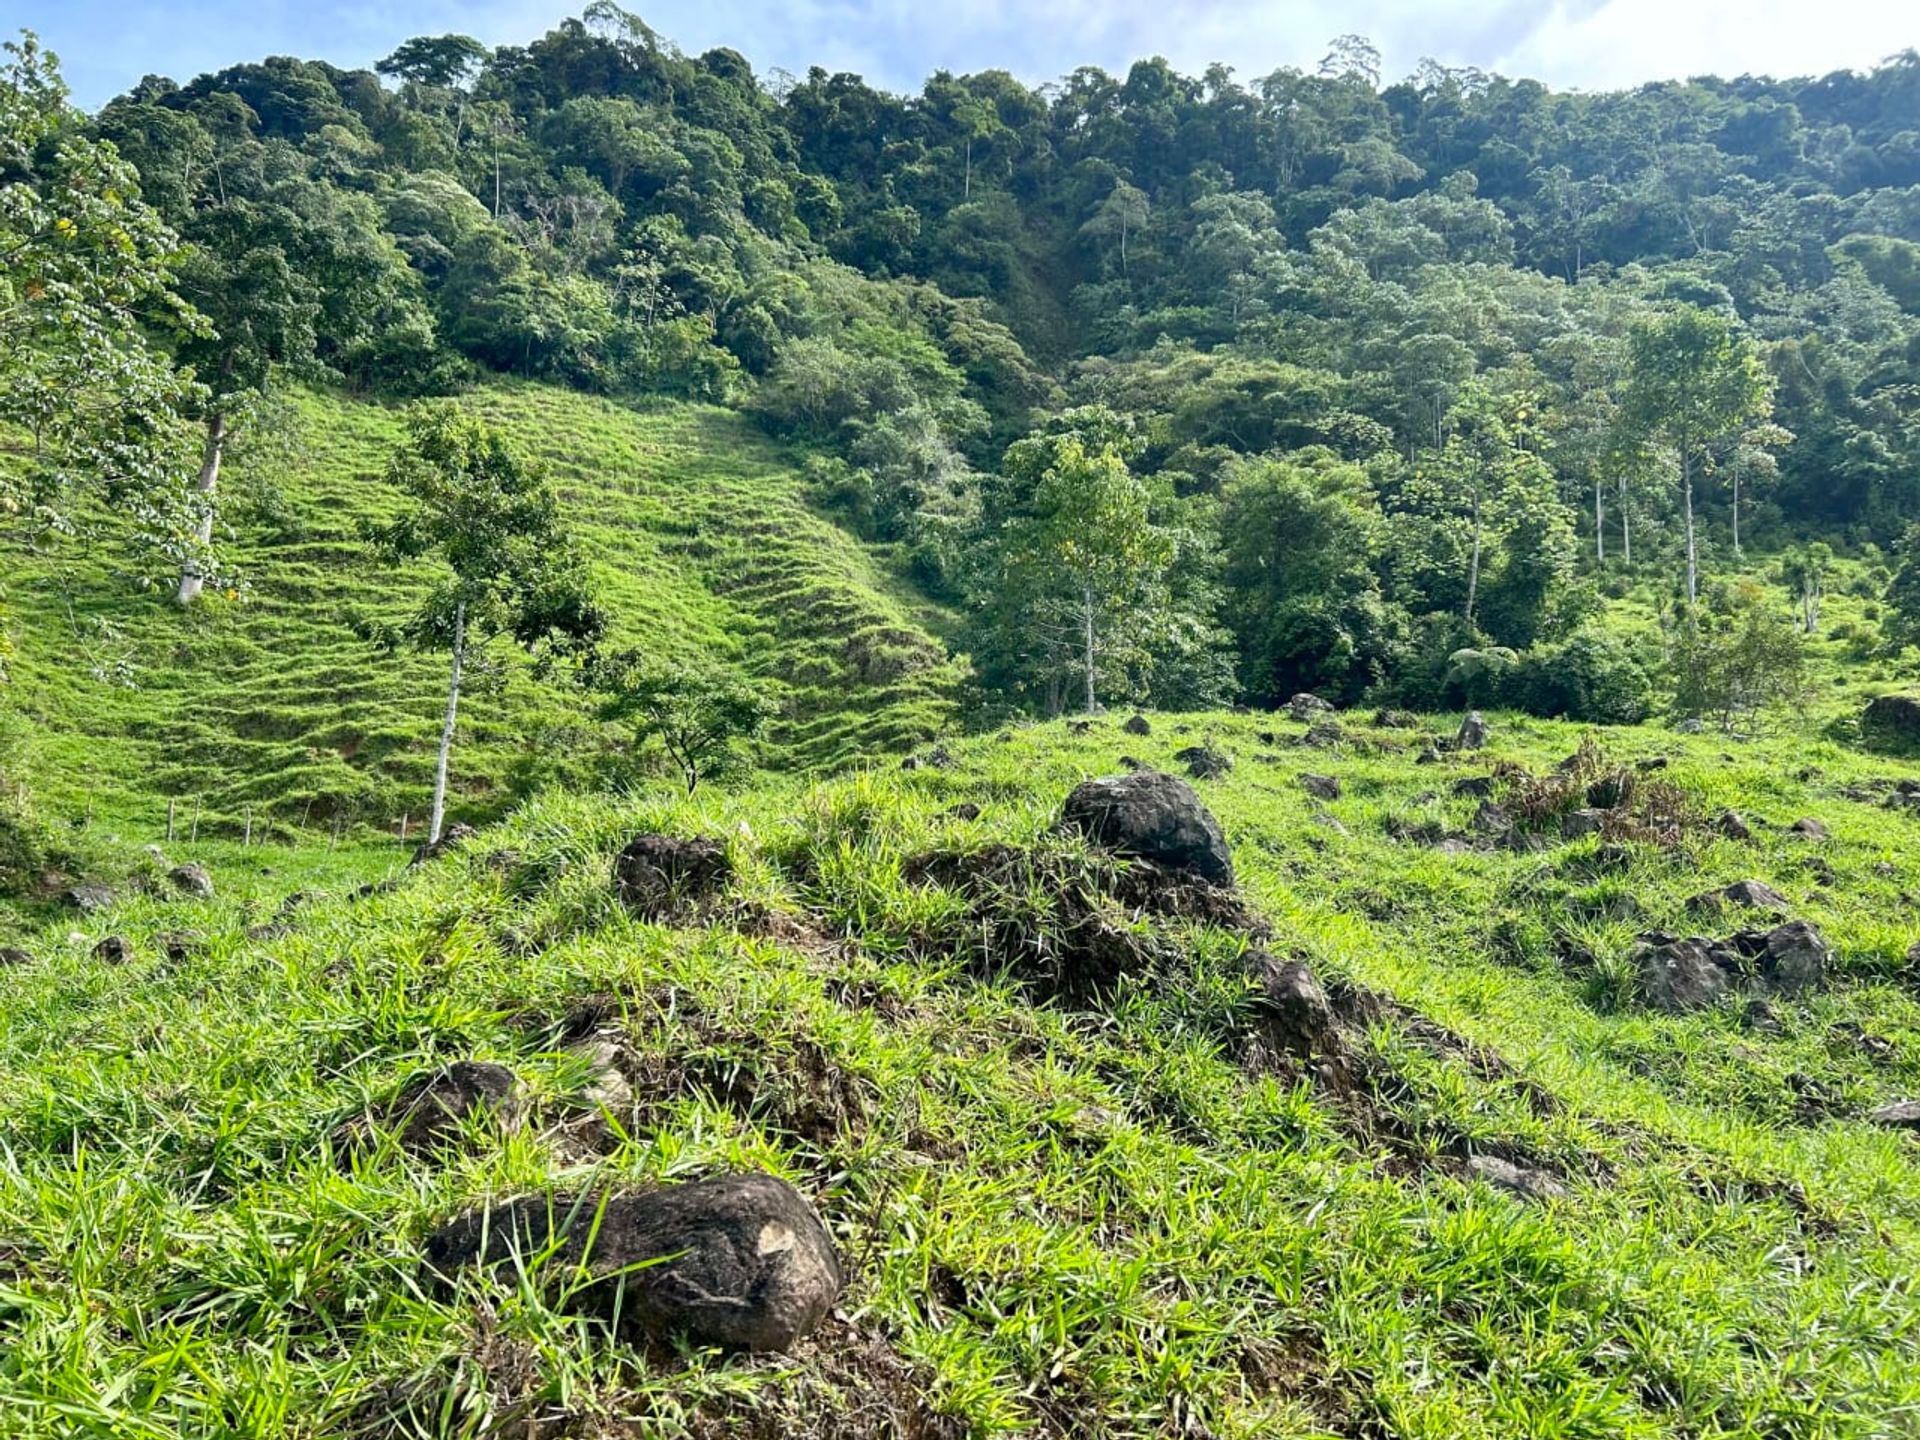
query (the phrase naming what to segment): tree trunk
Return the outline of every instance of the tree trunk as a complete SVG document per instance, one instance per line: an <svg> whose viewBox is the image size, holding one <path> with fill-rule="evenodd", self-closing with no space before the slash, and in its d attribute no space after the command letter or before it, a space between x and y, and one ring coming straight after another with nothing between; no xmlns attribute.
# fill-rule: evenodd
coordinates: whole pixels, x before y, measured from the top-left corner
<svg viewBox="0 0 1920 1440"><path fill-rule="evenodd" d="M1740 510L1740 479L1738 466L1732 472L1732 549L1736 559L1742 555L1739 526Z"/></svg>
<svg viewBox="0 0 1920 1440"><path fill-rule="evenodd" d="M1604 538L1603 482L1596 476L1594 494L1594 513L1596 533L1596 560L1598 565L1604 566L1605 557Z"/></svg>
<svg viewBox="0 0 1920 1440"><path fill-rule="evenodd" d="M1697 602L1697 558L1690 456L1683 451L1681 457L1686 558L1686 588L1689 610L1689 622L1692 623Z"/></svg>
<svg viewBox="0 0 1920 1440"><path fill-rule="evenodd" d="M1465 616L1467 627L1472 630L1482 549L1481 494L1477 484L1473 492L1472 517L1472 543Z"/></svg>
<svg viewBox="0 0 1920 1440"><path fill-rule="evenodd" d="M1085 659L1085 711L1090 716L1096 712L1094 597L1091 587L1083 587L1083 604Z"/></svg>
<svg viewBox="0 0 1920 1440"><path fill-rule="evenodd" d="M966 141L965 156L965 174L963 184L963 203L970 200L971 162L971 155L972 139L970 135Z"/></svg>
<svg viewBox="0 0 1920 1440"><path fill-rule="evenodd" d="M465 630L465 604L461 601L456 607L452 654L450 682L438 752L428 840L429 845L439 840L443 824L450 755L456 726L457 709L464 662Z"/></svg>
<svg viewBox="0 0 1920 1440"><path fill-rule="evenodd" d="M1627 489L1626 480L1623 474L1619 483L1619 506L1622 528L1622 556L1623 564L1630 568L1632 563L1631 556L1630 514L1627 502Z"/></svg>
<svg viewBox="0 0 1920 1440"><path fill-rule="evenodd" d="M191 605L202 593L204 578L200 570L200 557L211 544L213 528L213 497L216 492L227 430L225 414L216 410L209 417L202 465L195 483L195 492L204 497L202 511L195 524L195 537L199 550L184 561L176 596L177 603Z"/></svg>

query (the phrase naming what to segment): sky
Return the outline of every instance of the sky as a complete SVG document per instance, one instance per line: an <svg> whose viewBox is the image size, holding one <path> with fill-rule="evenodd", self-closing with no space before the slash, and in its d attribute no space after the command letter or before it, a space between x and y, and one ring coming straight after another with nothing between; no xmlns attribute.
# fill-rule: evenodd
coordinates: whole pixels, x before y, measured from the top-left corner
<svg viewBox="0 0 1920 1440"><path fill-rule="evenodd" d="M1406 74L1424 57L1541 79L1557 87L1612 88L1703 73L1801 75L1865 67L1920 42L1920 7L1911 0L656 0L626 4L689 54L724 44L743 53L759 71L853 70L886 89L913 91L934 70L1007 69L1030 84L1055 79L1086 63L1121 74L1133 59L1159 54L1191 74L1218 60L1248 79L1287 65L1313 68L1335 35L1358 31L1380 47L1389 79ZM94 0L0 0L0 35L32 28L61 58L76 101L91 110L151 72L184 81L199 73L271 54L292 54L351 67L370 65L411 35L461 32L491 44L528 42L588 0Z"/></svg>

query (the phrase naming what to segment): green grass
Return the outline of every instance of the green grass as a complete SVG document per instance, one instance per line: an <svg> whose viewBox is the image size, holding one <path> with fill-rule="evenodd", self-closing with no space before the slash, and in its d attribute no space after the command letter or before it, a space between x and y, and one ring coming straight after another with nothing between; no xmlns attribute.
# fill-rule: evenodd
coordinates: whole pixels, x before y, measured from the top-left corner
<svg viewBox="0 0 1920 1440"><path fill-rule="evenodd" d="M422 573L387 573L357 541L362 523L391 515L399 499L382 480L399 428L396 409L309 391L294 396L289 433L229 466L230 555L251 586L243 601L212 600L190 616L115 576L115 555L4 556L19 653L12 696L37 732L29 767L40 809L59 824L92 817L131 839L158 839L168 796L202 807L207 832L238 836L251 808L257 833L330 833L334 815L377 832L425 809L445 680L442 656L385 655L355 635L354 617L395 620L419 592ZM943 620L892 573L887 559L809 508L798 471L737 413L668 401L634 408L535 385L493 384L466 398L522 451L548 463L598 575L618 643L643 645L668 656L722 655L782 688L783 709L759 758L784 768L829 768L927 736L949 722L961 673L931 633ZM454 772L454 815L485 819L548 784L601 777L619 738L592 722L579 697L538 683L503 651L497 675L468 690ZM129 662L134 689L111 681L118 662Z"/></svg>
<svg viewBox="0 0 1920 1440"><path fill-rule="evenodd" d="M1748 743L1630 728L1600 737L1621 764L1660 754L1693 813L1741 807L1759 834L1745 846L1696 828L1678 848L1638 843L1608 861L1595 841L1455 854L1390 837L1392 818L1467 830L1474 806L1450 782L1507 760L1544 774L1582 738L1577 727L1498 716L1489 753L1415 766L1415 737L1351 722L1338 750L1300 748L1303 727L1274 717L1157 717L1151 738L1049 724L950 745L955 767L782 779L693 801L548 797L387 893L312 902L281 938L247 941L229 891L261 851L216 857L217 902L137 900L115 914L38 933L33 963L0 976L0 1432L12 1436L642 1435L647 1436L1909 1436L1920 1427L1920 1142L1865 1123L1870 1106L1920 1092L1920 1009L1904 954L1920 931L1918 821L1844 792L1908 770L1793 734ZM441 1297L421 1285L420 1238L436 1223L481 1198L769 1169L813 1198L849 1263L839 1315L789 1358L632 1349L558 1309L551 1289L502 1277ZM1233 929L1159 921L1160 961L1099 1000L1046 1000L1011 970L1005 935L1058 939L1063 896L1093 870L1050 826L1069 786L1130 754L1155 764L1207 734L1238 762L1230 777L1197 785L1223 821L1271 951L1383 997L1348 1036L1366 1081L1353 1096L1256 1057L1257 1011ZM1772 882L1836 947L1831 985L1777 1009L1779 1034L1745 1026L1740 1005L1682 1018L1647 1013L1617 981L1636 930L1694 931L1687 896L1747 876ZM343 1162L327 1138L426 1068L467 1056L510 1064L534 1093L531 1123L426 1157L383 1148ZM608 861L628 834L646 828L728 836L737 872L718 908L696 924L641 923L613 902ZM1005 926L982 928L959 892L904 879L911 857L1004 842L1040 851L1060 879L996 901ZM637 1091L605 1137L590 1142L562 1017L598 994ZM1563 1177L1565 1198L1528 1202L1463 1174L1466 1153L1521 1155ZM134 940L136 960L108 968L87 955L108 929ZM1321 807L1299 788L1303 769L1339 777L1345 795ZM201 951L169 963L152 937L191 927ZM1779 828L1810 814L1833 836L1809 843Z"/></svg>

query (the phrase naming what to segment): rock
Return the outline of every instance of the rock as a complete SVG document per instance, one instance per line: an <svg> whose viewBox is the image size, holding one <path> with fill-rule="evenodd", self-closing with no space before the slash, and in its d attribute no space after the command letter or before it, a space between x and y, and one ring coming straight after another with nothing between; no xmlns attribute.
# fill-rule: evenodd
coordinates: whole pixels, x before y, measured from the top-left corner
<svg viewBox="0 0 1920 1440"><path fill-rule="evenodd" d="M1674 727L1677 733L1690 735L1703 733L1705 727L1703 721L1697 717L1691 717L1679 721Z"/></svg>
<svg viewBox="0 0 1920 1440"><path fill-rule="evenodd" d="M902 760L900 768L904 771L915 771L923 769L944 770L952 769L957 763L951 753L942 745L935 745L932 749L920 754L908 756Z"/></svg>
<svg viewBox="0 0 1920 1440"><path fill-rule="evenodd" d="M1187 747L1175 753L1173 758L1185 765L1190 776L1199 779L1214 779L1222 777L1231 771L1234 763L1229 755L1205 744Z"/></svg>
<svg viewBox="0 0 1920 1440"><path fill-rule="evenodd" d="M1610 811L1625 805L1631 800L1634 789L1634 777L1630 772L1616 771L1598 778L1588 785L1585 796L1588 807L1603 811Z"/></svg>
<svg viewBox="0 0 1920 1440"><path fill-rule="evenodd" d="M581 1101L594 1109L615 1112L623 1111L630 1104L633 1094L632 1086L619 1066L620 1050L612 1041L594 1036L569 1047L570 1052L585 1063L586 1079L578 1093Z"/></svg>
<svg viewBox="0 0 1920 1440"><path fill-rule="evenodd" d="M1512 818L1506 810L1491 800L1482 800L1472 820L1473 828L1482 833L1492 835L1503 835L1512 829Z"/></svg>
<svg viewBox="0 0 1920 1440"><path fill-rule="evenodd" d="M1312 822L1343 836L1351 834L1348 829L1338 818L1323 810L1316 809L1311 816Z"/></svg>
<svg viewBox="0 0 1920 1440"><path fill-rule="evenodd" d="M1611 814L1610 809L1586 807L1571 812L1563 816L1561 822L1561 833L1564 839L1572 840L1603 833Z"/></svg>
<svg viewBox="0 0 1920 1440"><path fill-rule="evenodd" d="M1521 1165L1496 1156L1475 1154L1467 1158L1466 1168L1472 1176L1495 1186L1531 1199L1544 1200L1565 1198L1569 1192L1557 1177L1542 1169Z"/></svg>
<svg viewBox="0 0 1920 1440"><path fill-rule="evenodd" d="M1904 1100L1890 1103L1874 1110L1866 1117L1873 1123L1892 1128L1920 1131L1920 1100Z"/></svg>
<svg viewBox="0 0 1920 1440"><path fill-rule="evenodd" d="M1070 734L1077 736L1086 736L1090 731L1092 721L1085 719L1074 719L1067 722L1067 729Z"/></svg>
<svg viewBox="0 0 1920 1440"><path fill-rule="evenodd" d="M1313 694L1302 692L1294 695L1288 703L1288 713L1295 722L1310 723L1320 717L1333 714L1336 708L1329 702Z"/></svg>
<svg viewBox="0 0 1920 1440"><path fill-rule="evenodd" d="M660 919L692 903L707 899L722 888L731 875L731 864L725 841L715 838L679 838L650 832L632 838L615 859L614 872L616 893L627 907L644 918Z"/></svg>
<svg viewBox="0 0 1920 1440"><path fill-rule="evenodd" d="M973 802L963 802L950 808L946 813L951 818L969 822L978 820L982 812L980 806Z"/></svg>
<svg viewBox="0 0 1920 1440"><path fill-rule="evenodd" d="M1490 776L1471 776L1457 779L1451 787L1451 794L1456 797L1490 798L1494 794L1495 782Z"/></svg>
<svg viewBox="0 0 1920 1440"><path fill-rule="evenodd" d="M1748 1001L1741 1018L1743 1027L1756 1033L1778 1037L1783 1031L1777 1013L1765 999L1754 997Z"/></svg>
<svg viewBox="0 0 1920 1440"><path fill-rule="evenodd" d="M418 847L409 861L409 866L417 866L438 858L472 839L477 833L474 827L461 823L454 823L444 827L439 837Z"/></svg>
<svg viewBox="0 0 1920 1440"><path fill-rule="evenodd" d="M250 942L263 943L282 938L293 932L291 926L276 921L248 926L243 933L245 938Z"/></svg>
<svg viewBox="0 0 1920 1440"><path fill-rule="evenodd" d="M1330 1001L1308 965L1298 960L1281 961L1260 947L1246 953L1247 976L1257 989L1255 1004L1262 1039L1276 1052L1302 1059L1330 1058L1341 1054L1342 1046Z"/></svg>
<svg viewBox="0 0 1920 1440"><path fill-rule="evenodd" d="M1812 818L1803 818L1792 823L1788 828L1788 833L1806 838L1823 839L1828 838L1829 832L1823 822Z"/></svg>
<svg viewBox="0 0 1920 1440"><path fill-rule="evenodd" d="M1129 771L1139 771L1146 768L1145 763L1137 757L1130 755L1121 755L1116 762L1123 769Z"/></svg>
<svg viewBox="0 0 1920 1440"><path fill-rule="evenodd" d="M1442 758L1440 752L1433 745L1427 745L1416 757L1415 763L1419 765L1430 765L1439 763Z"/></svg>
<svg viewBox="0 0 1920 1440"><path fill-rule="evenodd" d="M1717 1003L1726 993L1730 982L1724 970L1715 962L1704 943L1697 939L1676 940L1663 938L1656 943L1643 943L1638 952L1640 992L1647 1005L1670 1014L1705 1008Z"/></svg>
<svg viewBox="0 0 1920 1440"><path fill-rule="evenodd" d="M1097 845L1121 855L1150 860L1170 870L1188 873L1217 885L1232 886L1234 879L1231 855L1220 825L1189 785L1177 778L1150 769L1130 774L1089 780L1076 787L1064 804L1060 824L1065 828L1077 830Z"/></svg>
<svg viewBox="0 0 1920 1440"><path fill-rule="evenodd" d="M1475 710L1466 716L1455 736L1454 743L1456 748L1462 750L1478 749L1484 747L1489 737L1489 727L1481 712Z"/></svg>
<svg viewBox="0 0 1920 1440"><path fill-rule="evenodd" d="M1326 749L1335 748L1343 742L1345 734L1338 722L1329 716L1312 722L1303 740L1305 744L1312 747Z"/></svg>
<svg viewBox="0 0 1920 1440"><path fill-rule="evenodd" d="M786 1182L764 1174L741 1174L622 1195L530 1198L469 1213L430 1236L425 1246L429 1263L443 1277L471 1265L493 1265L516 1256L551 1254L549 1274L565 1281L566 1305L617 1321L624 1339L683 1337L696 1344L757 1351L784 1351L811 1332L827 1316L843 1287L843 1272L826 1231L810 1204Z"/></svg>
<svg viewBox="0 0 1920 1440"><path fill-rule="evenodd" d="M525 1110L525 1092L513 1070L493 1062L463 1060L409 1082L393 1102L392 1117L402 1144L410 1150L429 1150L457 1137L466 1123L482 1116L491 1117L507 1130L517 1128Z"/></svg>
<svg viewBox="0 0 1920 1440"><path fill-rule="evenodd" d="M205 948L205 937L196 932L171 932L158 937L162 952L169 963L178 965L203 952Z"/></svg>
<svg viewBox="0 0 1920 1440"><path fill-rule="evenodd" d="M1765 883L1750 879L1736 882L1719 890L1704 892L1690 898L1687 902L1688 909L1700 913L1714 913L1726 905L1765 910L1785 915L1790 907L1785 898Z"/></svg>
<svg viewBox="0 0 1920 1440"><path fill-rule="evenodd" d="M1152 728L1150 723L1144 715L1136 713L1123 723L1122 727L1125 732L1132 735L1144 737L1150 735Z"/></svg>
<svg viewBox="0 0 1920 1440"><path fill-rule="evenodd" d="M133 958L133 949L129 941L118 935L109 935L96 944L91 951L92 958L108 964L125 964Z"/></svg>
<svg viewBox="0 0 1920 1440"><path fill-rule="evenodd" d="M108 885L92 882L83 882L73 885L64 891L61 898L66 905L82 914L93 914L112 906L118 898L114 889Z"/></svg>
<svg viewBox="0 0 1920 1440"><path fill-rule="evenodd" d="M1723 837L1743 842L1752 840L1752 831L1745 819L1736 811L1730 809L1721 813L1714 824Z"/></svg>
<svg viewBox="0 0 1920 1440"><path fill-rule="evenodd" d="M1342 788L1340 781L1335 777L1312 773L1304 773L1300 776L1301 784L1308 794L1320 800L1331 801L1341 798Z"/></svg>
<svg viewBox="0 0 1920 1440"><path fill-rule="evenodd" d="M1824 980L1826 964L1831 954L1830 947L1817 930L1805 920L1793 920L1775 928L1766 934L1764 951L1760 957L1762 972L1771 988L1782 994L1796 994L1817 988Z"/></svg>
<svg viewBox="0 0 1920 1440"><path fill-rule="evenodd" d="M211 875L203 865L191 862L172 868L167 875L167 880L178 893L192 898L205 900L214 898L215 889Z"/></svg>
<svg viewBox="0 0 1920 1440"><path fill-rule="evenodd" d="M0 968L11 968L31 964L33 957L28 951L17 947L0 947Z"/></svg>
<svg viewBox="0 0 1920 1440"><path fill-rule="evenodd" d="M1875 698L1864 709L1860 723L1862 737L1872 748L1899 753L1920 750L1920 697L1909 695L1887 695Z"/></svg>
<svg viewBox="0 0 1920 1440"><path fill-rule="evenodd" d="M1400 729L1414 729L1419 727L1420 721L1418 717L1408 712L1383 707L1375 712L1373 723L1377 728Z"/></svg>
<svg viewBox="0 0 1920 1440"><path fill-rule="evenodd" d="M1670 765L1670 758L1664 755L1657 755L1640 759L1635 766L1636 770L1642 773L1649 773L1666 770Z"/></svg>

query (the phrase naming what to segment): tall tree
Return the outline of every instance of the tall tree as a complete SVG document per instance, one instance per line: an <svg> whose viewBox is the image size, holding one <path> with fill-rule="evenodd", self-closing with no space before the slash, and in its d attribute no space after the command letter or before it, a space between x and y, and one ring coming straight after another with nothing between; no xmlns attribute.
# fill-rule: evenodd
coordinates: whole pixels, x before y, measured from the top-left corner
<svg viewBox="0 0 1920 1440"><path fill-rule="evenodd" d="M1621 416L1630 433L1646 445L1668 451L1677 466L1682 494L1686 563L1686 593L1690 612L1697 606L1699 589L1695 515L1695 482L1750 426L1770 414L1772 384L1754 345L1725 314L1692 305L1682 305L1635 325L1630 336Z"/></svg>
<svg viewBox="0 0 1920 1440"><path fill-rule="evenodd" d="M386 478L413 502L400 518L369 533L378 553L391 561L428 559L440 574L418 611L392 639L404 638L420 648L448 651L450 672L435 771L429 842L440 838L462 682L469 665L495 641L508 636L542 662L588 654L604 629L604 618L592 594L587 569L564 528L553 491L542 471L517 459L496 430L450 403L418 405L407 414L407 441L394 452Z"/></svg>

